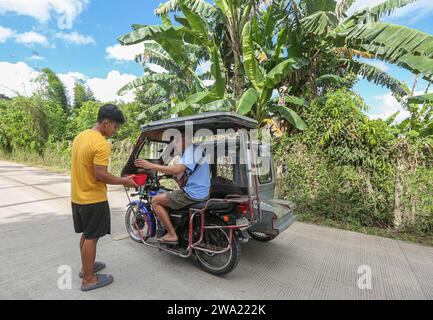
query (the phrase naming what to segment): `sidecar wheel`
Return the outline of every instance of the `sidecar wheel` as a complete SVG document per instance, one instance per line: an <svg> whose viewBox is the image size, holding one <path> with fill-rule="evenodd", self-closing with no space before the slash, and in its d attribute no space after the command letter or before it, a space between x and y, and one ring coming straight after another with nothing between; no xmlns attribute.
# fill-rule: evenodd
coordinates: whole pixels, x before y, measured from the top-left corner
<svg viewBox="0 0 433 320"><path fill-rule="evenodd" d="M275 239L275 236L269 235L267 235L263 233L259 232L255 232L249 231L250 236L255 240L257 241L264 242L269 242Z"/></svg>
<svg viewBox="0 0 433 320"><path fill-rule="evenodd" d="M231 247L228 251L220 254L215 254L203 252L195 249L194 254L197 262L201 269L213 275L220 276L227 274L235 269L240 260L241 254L241 246L240 242L235 235L233 235ZM220 247L227 247L229 238L228 232L224 229L209 229L204 232L209 234L204 236L204 241L211 245L215 244ZM223 243L220 242L223 238Z"/></svg>

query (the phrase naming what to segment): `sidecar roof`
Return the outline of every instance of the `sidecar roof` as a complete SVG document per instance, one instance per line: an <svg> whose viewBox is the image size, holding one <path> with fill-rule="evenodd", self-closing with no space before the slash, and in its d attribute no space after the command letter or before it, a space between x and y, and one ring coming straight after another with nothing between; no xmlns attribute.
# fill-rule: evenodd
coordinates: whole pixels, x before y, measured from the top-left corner
<svg viewBox="0 0 433 320"><path fill-rule="evenodd" d="M141 129L143 133L146 133L154 131L159 131L167 129L176 129L182 132L185 130L185 126L187 122L192 122L194 131L201 129L208 129L214 131L218 129L257 129L259 123L255 120L232 112L209 112L191 116L167 119L162 120L150 123L142 126Z"/></svg>

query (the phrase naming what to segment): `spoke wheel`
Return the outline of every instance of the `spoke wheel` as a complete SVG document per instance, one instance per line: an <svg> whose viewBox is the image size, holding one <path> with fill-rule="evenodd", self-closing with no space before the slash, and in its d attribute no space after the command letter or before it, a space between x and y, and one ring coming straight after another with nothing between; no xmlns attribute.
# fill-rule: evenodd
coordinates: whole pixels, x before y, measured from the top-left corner
<svg viewBox="0 0 433 320"><path fill-rule="evenodd" d="M125 223L127 231L132 240L142 243L142 240L146 241L149 237L149 225L146 216L141 216L138 211L138 206L135 205L128 208L125 217Z"/></svg>
<svg viewBox="0 0 433 320"><path fill-rule="evenodd" d="M234 270L239 262L241 254L241 246L238 239L233 235L231 245L228 251L221 253L213 253L195 250L194 254L200 267L207 272L219 276L224 275ZM229 234L224 228L217 228L215 229L206 229L204 232L203 243L203 247L216 251L220 251L226 248L229 244Z"/></svg>

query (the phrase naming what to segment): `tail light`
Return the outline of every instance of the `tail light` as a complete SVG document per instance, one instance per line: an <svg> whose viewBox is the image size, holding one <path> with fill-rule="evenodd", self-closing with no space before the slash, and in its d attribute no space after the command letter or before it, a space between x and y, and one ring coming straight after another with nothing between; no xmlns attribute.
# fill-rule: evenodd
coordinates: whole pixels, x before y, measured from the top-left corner
<svg viewBox="0 0 433 320"><path fill-rule="evenodd" d="M239 213L244 215L248 214L250 209L249 204L250 203L247 202L239 204L237 208L238 208Z"/></svg>

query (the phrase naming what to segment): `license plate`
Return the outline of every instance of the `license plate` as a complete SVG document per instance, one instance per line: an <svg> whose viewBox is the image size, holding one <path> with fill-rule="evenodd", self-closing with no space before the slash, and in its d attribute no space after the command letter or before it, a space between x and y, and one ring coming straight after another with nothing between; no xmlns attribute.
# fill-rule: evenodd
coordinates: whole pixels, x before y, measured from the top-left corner
<svg viewBox="0 0 433 320"><path fill-rule="evenodd" d="M239 226L249 225L249 220L247 218L243 217L236 220L236 225ZM242 231L248 228L249 226L245 227L239 229L242 230Z"/></svg>

